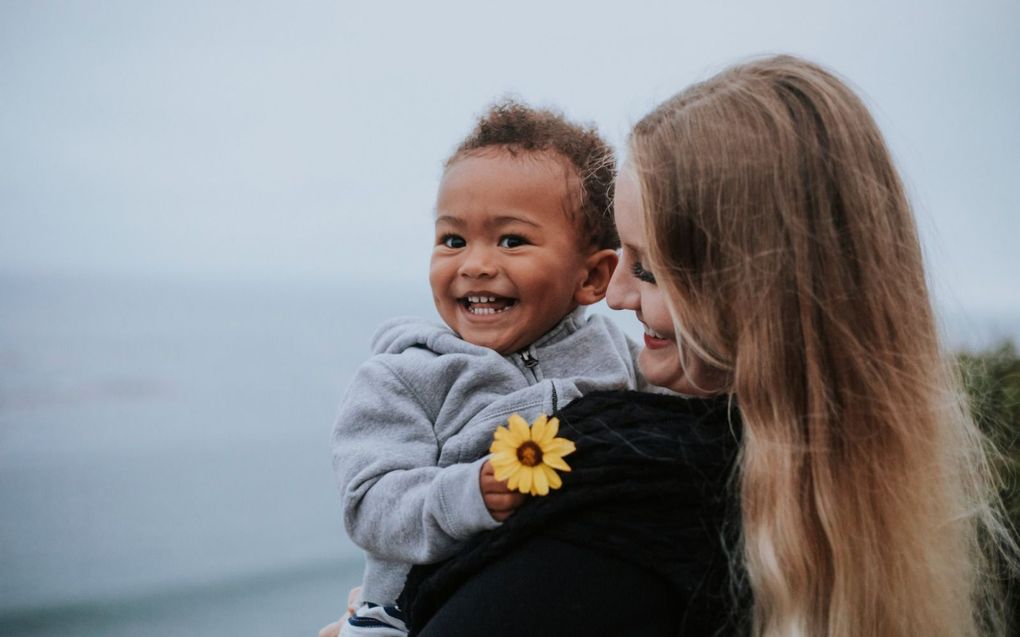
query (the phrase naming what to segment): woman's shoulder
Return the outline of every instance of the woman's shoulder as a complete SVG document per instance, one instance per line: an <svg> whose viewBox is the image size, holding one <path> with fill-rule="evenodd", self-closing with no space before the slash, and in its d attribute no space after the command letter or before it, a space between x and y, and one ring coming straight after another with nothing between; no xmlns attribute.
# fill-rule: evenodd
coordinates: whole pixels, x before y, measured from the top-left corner
<svg viewBox="0 0 1020 637"><path fill-rule="evenodd" d="M681 452L696 447L736 448L741 432L740 413L729 394L705 398L693 398L670 394L659 394L631 391L602 391L594 392L576 400L558 412L561 433L577 441L584 441L587 446L603 446L623 452L636 450L640 453L652 450Z"/></svg>
<svg viewBox="0 0 1020 637"><path fill-rule="evenodd" d="M718 416L727 411L736 414L736 407L731 395L725 394L702 398L684 396L671 393L656 393L626 390L592 392L574 401L562 409L558 415L576 418L586 417L607 411L618 412L634 412L649 417L672 418L700 418Z"/></svg>

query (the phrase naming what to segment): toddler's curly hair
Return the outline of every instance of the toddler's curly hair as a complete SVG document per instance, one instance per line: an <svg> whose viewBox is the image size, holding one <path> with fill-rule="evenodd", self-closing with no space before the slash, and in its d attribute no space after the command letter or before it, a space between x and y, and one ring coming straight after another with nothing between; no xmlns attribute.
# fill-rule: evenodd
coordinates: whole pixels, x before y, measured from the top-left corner
<svg viewBox="0 0 1020 637"><path fill-rule="evenodd" d="M479 119L475 128L445 163L446 168L464 157L485 149L502 148L515 155L519 152L552 152L567 160L579 178L580 190L580 205L578 209L582 236L598 249L614 249L620 246L613 219L612 191L616 169L615 157L612 149L600 135L593 124L578 124L570 121L560 112L549 109L537 109L511 98L504 98L491 106Z"/></svg>

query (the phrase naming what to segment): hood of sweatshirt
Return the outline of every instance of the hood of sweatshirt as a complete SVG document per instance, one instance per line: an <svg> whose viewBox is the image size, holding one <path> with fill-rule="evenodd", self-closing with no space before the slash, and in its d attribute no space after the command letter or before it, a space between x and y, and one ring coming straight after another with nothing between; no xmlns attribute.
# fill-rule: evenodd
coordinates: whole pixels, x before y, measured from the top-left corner
<svg viewBox="0 0 1020 637"><path fill-rule="evenodd" d="M412 348L425 348L434 352L447 354L452 353L479 354L481 349L488 353L492 350L466 342L448 327L442 324L428 321L415 317L398 317L384 321L370 341L373 354L398 354ZM585 307L577 308L531 345L546 346L564 338L577 329L585 321Z"/></svg>

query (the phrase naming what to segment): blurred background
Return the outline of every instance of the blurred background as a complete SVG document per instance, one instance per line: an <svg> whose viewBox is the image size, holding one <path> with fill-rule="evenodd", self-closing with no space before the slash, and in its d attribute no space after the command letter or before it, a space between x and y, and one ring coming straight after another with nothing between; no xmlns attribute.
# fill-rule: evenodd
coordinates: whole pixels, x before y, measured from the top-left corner
<svg viewBox="0 0 1020 637"><path fill-rule="evenodd" d="M864 96L884 131L915 203L946 340L954 350L979 352L1020 336L1020 189L1020 5L1013 0L830 3L814 1L734 2L440 2L418 3L160 1L4 1L0 5L0 629L4 636L311 635L342 611L347 591L360 577L361 557L343 535L327 445L335 409L352 372L369 354L368 339L382 318L399 314L434 315L426 275L432 237L431 209L442 162L487 104L508 93L597 124L619 149L630 125L665 97L749 55L780 52L798 53L838 71ZM633 317L619 316L621 325L638 334Z"/></svg>

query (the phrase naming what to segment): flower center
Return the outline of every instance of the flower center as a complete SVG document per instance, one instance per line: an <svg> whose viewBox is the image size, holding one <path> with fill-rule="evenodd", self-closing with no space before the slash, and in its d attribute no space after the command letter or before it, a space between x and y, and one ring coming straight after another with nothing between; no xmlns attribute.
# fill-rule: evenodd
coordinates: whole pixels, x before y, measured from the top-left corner
<svg viewBox="0 0 1020 637"><path fill-rule="evenodd" d="M517 456L520 462L525 466L531 467L536 466L542 462L542 449L534 442L530 441L526 441L519 446L517 450Z"/></svg>

